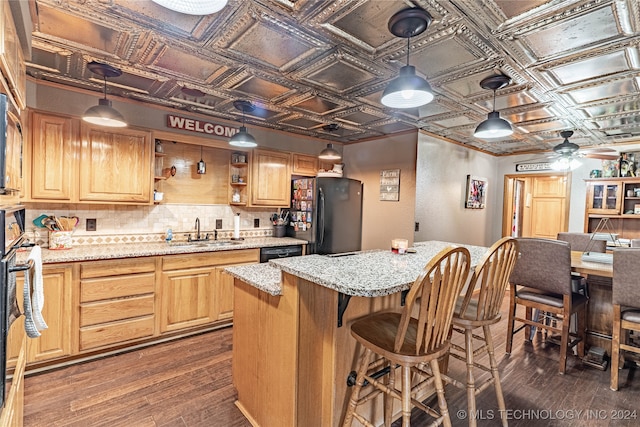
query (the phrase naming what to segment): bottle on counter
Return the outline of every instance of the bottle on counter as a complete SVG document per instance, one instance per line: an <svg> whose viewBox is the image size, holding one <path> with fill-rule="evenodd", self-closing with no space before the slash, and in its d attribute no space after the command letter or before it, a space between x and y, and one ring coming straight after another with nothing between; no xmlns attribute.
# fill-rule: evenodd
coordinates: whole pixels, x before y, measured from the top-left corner
<svg viewBox="0 0 640 427"><path fill-rule="evenodd" d="M165 239L167 243L170 243L173 238L172 228L168 228L166 233L166 237Z"/></svg>

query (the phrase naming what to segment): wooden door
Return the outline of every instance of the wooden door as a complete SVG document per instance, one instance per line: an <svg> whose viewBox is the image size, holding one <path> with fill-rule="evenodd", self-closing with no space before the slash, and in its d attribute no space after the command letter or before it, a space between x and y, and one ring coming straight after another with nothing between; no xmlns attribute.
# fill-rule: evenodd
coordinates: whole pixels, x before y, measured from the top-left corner
<svg viewBox="0 0 640 427"><path fill-rule="evenodd" d="M505 175L505 189L503 205L503 235L522 237L556 238L558 232L568 231L569 213L570 174L538 174L534 175Z"/></svg>
<svg viewBox="0 0 640 427"><path fill-rule="evenodd" d="M150 203L153 186L152 165L154 161L152 144L150 132L131 129L107 130L103 127L88 125L82 123L82 141L80 155L80 178L79 201L91 201L145 203Z"/></svg>
<svg viewBox="0 0 640 427"><path fill-rule="evenodd" d="M161 316L160 323L161 332L168 332L213 322L216 318L214 303L215 268L197 268L164 272L162 276L161 305Z"/></svg>
<svg viewBox="0 0 640 427"><path fill-rule="evenodd" d="M290 182L291 178L290 167L290 154L276 151L258 149L253 152L252 160L253 166L251 180L251 205L256 206L283 207L288 207L290 202Z"/></svg>
<svg viewBox="0 0 640 427"><path fill-rule="evenodd" d="M27 162L31 167L31 179L30 198L38 200L48 200L71 201L74 197L74 183L77 179L76 168L77 162L76 155L77 145L76 128L74 122L71 118L49 114L33 113L31 117L32 142L31 147L31 162Z"/></svg>

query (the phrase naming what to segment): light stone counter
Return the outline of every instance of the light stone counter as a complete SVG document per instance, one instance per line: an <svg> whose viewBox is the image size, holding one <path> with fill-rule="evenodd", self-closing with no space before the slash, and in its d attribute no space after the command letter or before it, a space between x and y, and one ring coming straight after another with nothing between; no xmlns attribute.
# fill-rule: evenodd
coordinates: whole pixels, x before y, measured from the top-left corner
<svg viewBox="0 0 640 427"><path fill-rule="evenodd" d="M414 244L417 253L409 253L402 255L395 254L388 250L380 250L359 252L352 255L340 256L313 255L272 260L268 262L286 272L322 286L353 296L375 297L393 294L409 288L432 257L444 248L456 244L439 241L428 241ZM459 244L469 249L471 257L471 265L475 266L480 260L488 248L479 246L465 245Z"/></svg>
<svg viewBox="0 0 640 427"><path fill-rule="evenodd" d="M221 251L290 245L303 245L307 243L303 240L285 237L281 238L268 237L250 238L240 241L236 241L232 244L218 246L206 244L177 245L164 243L135 243L83 245L64 250L51 250L43 248L42 252L43 264L57 263L137 257L192 253ZM28 248L18 253L17 262L24 262L29 252Z"/></svg>
<svg viewBox="0 0 640 427"><path fill-rule="evenodd" d="M281 270L275 266L268 263L262 263L260 264L244 265L224 268L226 272L248 284L260 290L268 293L274 296L282 295L281 278Z"/></svg>

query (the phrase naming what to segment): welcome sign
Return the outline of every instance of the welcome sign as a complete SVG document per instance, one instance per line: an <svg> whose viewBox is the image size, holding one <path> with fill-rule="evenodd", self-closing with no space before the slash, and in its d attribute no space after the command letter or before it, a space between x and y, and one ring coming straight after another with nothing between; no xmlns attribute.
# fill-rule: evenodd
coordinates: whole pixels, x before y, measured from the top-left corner
<svg viewBox="0 0 640 427"><path fill-rule="evenodd" d="M188 131L210 135L214 135L224 137L231 137L238 132L237 128L201 120L192 119L185 117L168 114L167 117L167 127Z"/></svg>

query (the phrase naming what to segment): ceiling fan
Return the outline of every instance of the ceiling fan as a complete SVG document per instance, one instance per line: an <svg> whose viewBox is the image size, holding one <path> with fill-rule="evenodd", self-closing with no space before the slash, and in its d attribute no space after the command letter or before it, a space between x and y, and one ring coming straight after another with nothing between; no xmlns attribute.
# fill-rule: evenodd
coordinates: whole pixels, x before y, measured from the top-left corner
<svg viewBox="0 0 640 427"><path fill-rule="evenodd" d="M547 157L552 170L563 171L573 170L582 165L578 159L583 158L591 158L605 160L616 160L620 157L618 152L610 148L597 147L580 149L580 146L568 140L575 133L570 130L560 131L560 135L563 139L563 142L555 146L552 153Z"/></svg>

